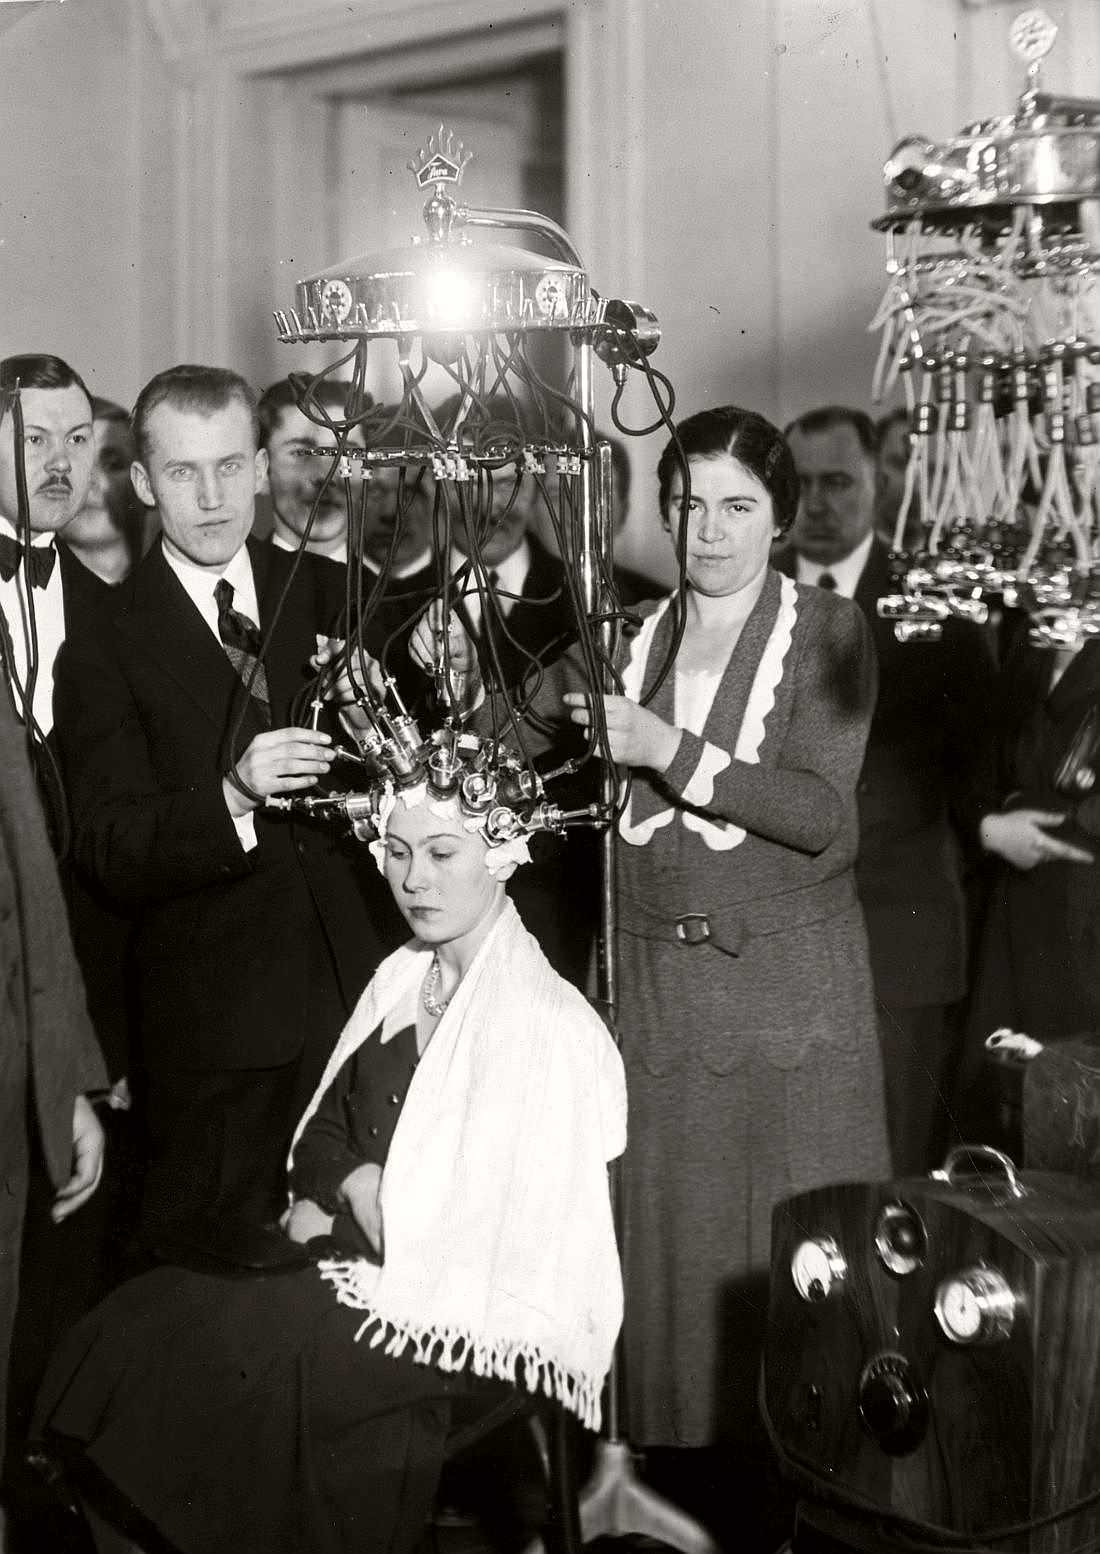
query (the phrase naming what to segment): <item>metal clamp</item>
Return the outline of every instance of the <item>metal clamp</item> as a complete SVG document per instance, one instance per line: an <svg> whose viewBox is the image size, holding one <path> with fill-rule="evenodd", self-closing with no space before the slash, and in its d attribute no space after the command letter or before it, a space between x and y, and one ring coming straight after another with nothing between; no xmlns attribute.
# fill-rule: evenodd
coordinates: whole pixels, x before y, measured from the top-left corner
<svg viewBox="0 0 1100 1554"><path fill-rule="evenodd" d="M1013 1197L1020 1198L1026 1195L1026 1189L1021 1185L1014 1163L1007 1154L990 1146L975 1144L960 1144L950 1150L941 1168L930 1173L932 1179L944 1182L952 1186L956 1185L957 1167L962 1161L979 1157L998 1165L1003 1172L1009 1191Z"/></svg>
<svg viewBox="0 0 1100 1554"><path fill-rule="evenodd" d="M677 918L675 924L676 937L682 944L693 946L707 942L711 937L711 930L708 915L701 913L688 913Z"/></svg>

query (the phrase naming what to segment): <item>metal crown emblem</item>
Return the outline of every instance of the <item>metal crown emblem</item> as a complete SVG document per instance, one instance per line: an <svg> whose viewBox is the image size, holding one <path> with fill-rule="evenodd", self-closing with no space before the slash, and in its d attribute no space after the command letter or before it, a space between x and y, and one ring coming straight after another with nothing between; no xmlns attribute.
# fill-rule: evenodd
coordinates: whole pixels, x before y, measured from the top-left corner
<svg viewBox="0 0 1100 1554"><path fill-rule="evenodd" d="M456 143L454 135L441 124L437 132L430 136L426 146L419 149L415 158L409 160L407 166L415 176L419 188L424 189L430 185L459 184L466 166L473 157L473 153L465 149L461 142Z"/></svg>

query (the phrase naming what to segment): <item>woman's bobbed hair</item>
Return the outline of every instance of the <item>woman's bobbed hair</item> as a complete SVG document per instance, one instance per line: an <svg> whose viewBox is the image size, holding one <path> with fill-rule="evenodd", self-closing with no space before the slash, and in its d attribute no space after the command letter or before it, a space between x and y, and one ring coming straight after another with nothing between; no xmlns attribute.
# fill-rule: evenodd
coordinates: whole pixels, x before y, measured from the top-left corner
<svg viewBox="0 0 1100 1554"><path fill-rule="evenodd" d="M789 530L796 517L800 495L799 479L787 441L779 429L758 413L738 406L721 406L699 412L682 421L677 428L679 442L686 457L732 456L759 480L771 497L776 528L782 536ZM669 502L673 479L682 466L674 438L664 448L657 466L660 512L667 523L669 517Z"/></svg>

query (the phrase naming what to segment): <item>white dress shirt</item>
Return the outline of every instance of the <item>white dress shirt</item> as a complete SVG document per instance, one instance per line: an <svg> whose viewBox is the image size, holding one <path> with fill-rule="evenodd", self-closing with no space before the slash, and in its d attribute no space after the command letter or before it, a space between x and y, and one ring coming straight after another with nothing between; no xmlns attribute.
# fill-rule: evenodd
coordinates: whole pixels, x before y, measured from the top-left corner
<svg viewBox="0 0 1100 1554"><path fill-rule="evenodd" d="M33 701L33 716L44 735L53 729L54 665L65 637L64 600L60 561L57 557L46 589L32 589L27 585L22 560L11 580L0 580L0 606L6 621L13 654L16 683L12 689L18 711L26 722L25 692L32 641L36 638L38 669ZM54 544L55 535L51 533L31 535L31 543L36 549ZM0 532L18 542L18 535L14 525L0 514ZM32 595L34 637L32 637L29 603Z"/></svg>
<svg viewBox="0 0 1100 1554"><path fill-rule="evenodd" d="M495 591L498 595L498 606L506 618L519 600L505 595L519 596L522 592L531 564L531 550L526 536L510 555L492 566L486 565L485 572L494 571L496 575ZM464 599L465 607L475 633L481 634L481 601L472 569L468 575ZM468 559L456 550L452 550L450 570L452 578Z"/></svg>
<svg viewBox="0 0 1100 1554"><path fill-rule="evenodd" d="M848 598L853 598L869 555L873 540L873 533L869 532L847 556L827 565L815 562L799 553L796 562L796 580L801 583L817 586L822 573L829 572L834 579L836 586L834 591Z"/></svg>
<svg viewBox="0 0 1100 1554"><path fill-rule="evenodd" d="M260 627L258 602L250 558L246 546L242 546L220 573L200 567L169 551L161 541L165 560L184 588L199 614L209 627L220 649L224 652L218 625L218 608L215 592L216 586L223 578L234 587L232 608ZM244 851L251 851L258 845L253 810L239 817L229 812Z"/></svg>

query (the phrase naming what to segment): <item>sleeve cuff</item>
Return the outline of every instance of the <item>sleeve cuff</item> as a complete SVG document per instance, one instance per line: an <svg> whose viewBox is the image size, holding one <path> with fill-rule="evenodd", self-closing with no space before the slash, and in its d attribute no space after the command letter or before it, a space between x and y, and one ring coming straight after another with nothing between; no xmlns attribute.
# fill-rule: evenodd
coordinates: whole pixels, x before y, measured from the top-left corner
<svg viewBox="0 0 1100 1554"><path fill-rule="evenodd" d="M705 807L713 801L715 778L730 766L732 759L730 753L683 729L676 755L663 776L665 784L679 794L685 802L695 807Z"/></svg>
<svg viewBox="0 0 1100 1554"><path fill-rule="evenodd" d="M254 850L258 844L255 827L254 813L250 810L246 815L239 817L231 816L232 822L243 851L250 852Z"/></svg>
<svg viewBox="0 0 1100 1554"><path fill-rule="evenodd" d="M335 1215L346 1207L340 1193L342 1184L349 1174L364 1162L358 1157L348 1152L324 1160L311 1162L300 1170L295 1168L292 1178L292 1187L296 1197L308 1197L326 1212Z"/></svg>

